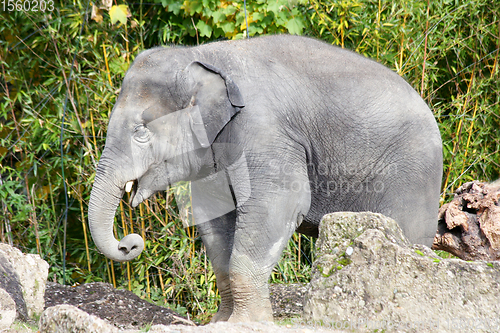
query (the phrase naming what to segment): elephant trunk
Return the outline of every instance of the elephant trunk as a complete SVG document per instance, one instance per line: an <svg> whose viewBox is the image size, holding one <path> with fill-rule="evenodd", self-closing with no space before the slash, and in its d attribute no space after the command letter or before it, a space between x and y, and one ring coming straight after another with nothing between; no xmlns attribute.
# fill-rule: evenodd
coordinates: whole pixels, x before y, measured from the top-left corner
<svg viewBox="0 0 500 333"><path fill-rule="evenodd" d="M95 244L99 250L107 257L112 260L120 262L131 260L139 256L144 248L144 242L141 236L137 234L131 234L126 236L120 241L116 240L113 234L113 227L114 217L118 206L124 192L125 180L122 188L109 179L104 170L102 158L98 167L94 184L91 192L88 213L90 231Z"/></svg>

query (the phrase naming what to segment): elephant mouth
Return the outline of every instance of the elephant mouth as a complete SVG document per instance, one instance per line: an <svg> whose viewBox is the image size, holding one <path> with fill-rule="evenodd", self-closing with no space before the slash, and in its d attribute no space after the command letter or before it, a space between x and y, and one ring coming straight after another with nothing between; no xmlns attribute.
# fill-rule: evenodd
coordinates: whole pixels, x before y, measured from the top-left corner
<svg viewBox="0 0 500 333"><path fill-rule="evenodd" d="M130 197L128 203L131 204L132 204L137 192L138 182L137 180L129 180L125 185L125 192L130 193Z"/></svg>

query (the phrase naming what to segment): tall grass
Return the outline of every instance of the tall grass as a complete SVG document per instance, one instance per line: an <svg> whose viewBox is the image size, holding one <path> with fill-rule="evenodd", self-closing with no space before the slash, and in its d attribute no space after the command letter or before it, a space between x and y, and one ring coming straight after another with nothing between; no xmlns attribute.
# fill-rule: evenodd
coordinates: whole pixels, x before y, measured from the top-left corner
<svg viewBox="0 0 500 333"><path fill-rule="evenodd" d="M50 263L50 279L63 282L63 258L66 259L66 281L70 284L101 281L132 290L143 297L175 309L201 321L207 320L216 309L218 298L215 277L196 229L183 227L172 190L157 194L134 210L123 200L115 217L114 233L118 239L131 232L142 234L146 241L146 251L136 260L126 264L109 261L96 251L86 225L88 201L96 164L104 145L107 123L125 72L136 54L142 49L166 42L189 44L202 43L217 37L197 35L198 31L181 24L188 14L209 24L214 18L203 17L204 13L166 10L159 4L129 5L132 16L125 24L111 25L104 10L104 21L85 20L86 2L75 0L69 3L56 2L56 11L48 15L18 12L3 13L0 25L0 143L0 198L0 241L14 244L25 252L38 253ZM451 194L461 183L474 179L490 181L499 178L500 123L499 92L500 7L491 1L481 0L458 2L448 0L428 1L378 1L356 0L334 1L311 0L292 7L267 9L255 4L249 7L250 31L252 35L267 31L263 26L267 21L280 19L278 10L288 10L286 18L304 24L304 31L308 34L374 58L396 71L410 82L433 109L443 137L444 153L443 201L449 200ZM270 278L273 283L308 282L314 252L314 239L295 234ZM238 12L225 16L235 38L242 37L244 28L229 20L242 20ZM64 182L68 193L67 253L64 253ZM68 98L62 141L60 135L65 98ZM226 10L215 2L210 2L213 10ZM64 180L61 171L61 147L63 151ZM271 31L277 31L287 24L282 22ZM186 1L194 6L198 1Z"/></svg>

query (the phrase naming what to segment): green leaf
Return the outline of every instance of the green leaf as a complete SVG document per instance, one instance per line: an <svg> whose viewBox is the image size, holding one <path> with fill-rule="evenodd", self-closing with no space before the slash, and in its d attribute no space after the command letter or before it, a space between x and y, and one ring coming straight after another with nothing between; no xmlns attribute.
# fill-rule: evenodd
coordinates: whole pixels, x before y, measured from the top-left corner
<svg viewBox="0 0 500 333"><path fill-rule="evenodd" d="M119 57L120 58L113 59L113 60L109 62L109 67L111 72L115 74L119 74L123 77L128 69L129 65L123 58Z"/></svg>
<svg viewBox="0 0 500 333"><path fill-rule="evenodd" d="M222 30L223 28L224 33L229 33L234 32L235 28L235 23L233 22L227 22L221 25Z"/></svg>
<svg viewBox="0 0 500 333"><path fill-rule="evenodd" d="M279 12L275 18L275 23L278 27L279 26L285 27L288 21L288 16L286 12L282 11L280 12Z"/></svg>
<svg viewBox="0 0 500 333"><path fill-rule="evenodd" d="M203 5L201 2L195 1L193 2L186 2L185 11L191 16L192 16L196 13L201 13L203 9Z"/></svg>
<svg viewBox="0 0 500 333"><path fill-rule="evenodd" d="M237 10L237 8L235 6L231 5L227 6L223 11L223 12L226 16L230 16L234 14Z"/></svg>
<svg viewBox="0 0 500 333"><path fill-rule="evenodd" d="M118 21L123 24L126 24L127 21L128 7L127 5L117 5L119 6L113 5L115 6L112 6L109 12L110 17L111 19L111 23L114 24Z"/></svg>
<svg viewBox="0 0 500 333"><path fill-rule="evenodd" d="M303 31L304 27L304 25L301 19L296 17L288 21L285 25L290 34L301 35Z"/></svg>
<svg viewBox="0 0 500 333"><path fill-rule="evenodd" d="M253 21L261 21L263 20L265 16L264 13L256 12L252 14Z"/></svg>
<svg viewBox="0 0 500 333"><path fill-rule="evenodd" d="M223 22L226 18L226 15L220 10L218 11L214 11L212 15L213 23L215 24Z"/></svg>
<svg viewBox="0 0 500 333"><path fill-rule="evenodd" d="M267 10L272 12L276 15L274 16L278 16L278 15L280 11L281 3L280 5L279 1L271 1L268 5Z"/></svg>
<svg viewBox="0 0 500 333"><path fill-rule="evenodd" d="M197 27L201 37L208 37L212 36L212 27L200 20L196 25L196 27Z"/></svg>
<svg viewBox="0 0 500 333"><path fill-rule="evenodd" d="M180 12L182 8L182 5L183 3L179 1L173 1L172 3L168 4L168 10L176 15L176 16L179 15Z"/></svg>

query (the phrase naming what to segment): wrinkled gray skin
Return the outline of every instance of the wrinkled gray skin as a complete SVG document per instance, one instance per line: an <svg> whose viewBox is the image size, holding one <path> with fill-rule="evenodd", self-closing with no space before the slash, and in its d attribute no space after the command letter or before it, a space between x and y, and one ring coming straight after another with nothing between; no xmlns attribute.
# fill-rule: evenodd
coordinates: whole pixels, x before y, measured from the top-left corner
<svg viewBox="0 0 500 333"><path fill-rule="evenodd" d="M436 229L442 165L442 151L440 135L432 113L417 93L399 76L383 66L356 54L309 38L289 36L271 36L239 41L223 41L192 48L157 48L140 53L125 76L119 97L110 119L105 147L98 167L89 205L89 219L92 236L99 250L114 261L126 261L137 257L143 249L142 237L132 234L117 242L112 233L113 218L127 182L135 181L132 204L136 206L155 192L165 190L167 186L181 180L198 180L193 187L193 204L199 212L210 214L223 201L229 199L236 209L197 225L215 271L222 300L218 312L212 320L247 321L272 320L267 281L291 235L296 231L317 236L317 228L323 214L338 211L369 211L381 213L396 220L411 242L431 245ZM230 185L229 191L216 184L223 177Z"/></svg>

